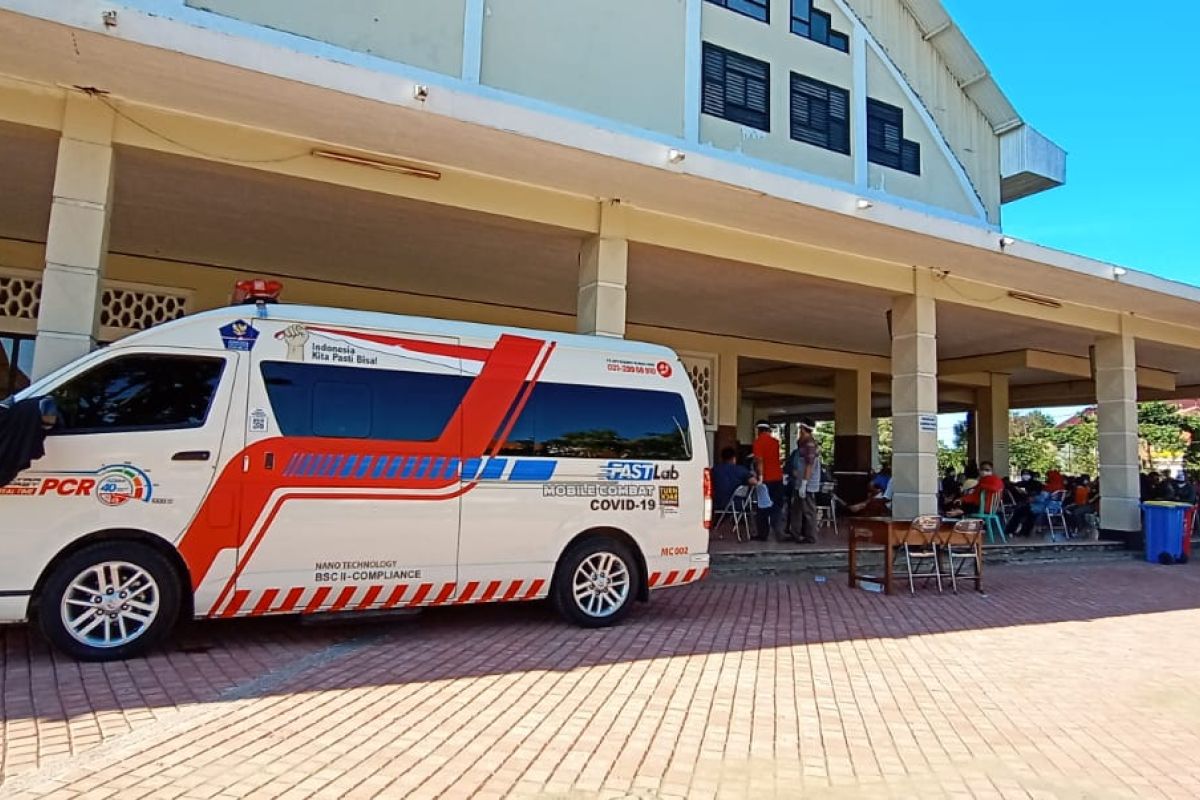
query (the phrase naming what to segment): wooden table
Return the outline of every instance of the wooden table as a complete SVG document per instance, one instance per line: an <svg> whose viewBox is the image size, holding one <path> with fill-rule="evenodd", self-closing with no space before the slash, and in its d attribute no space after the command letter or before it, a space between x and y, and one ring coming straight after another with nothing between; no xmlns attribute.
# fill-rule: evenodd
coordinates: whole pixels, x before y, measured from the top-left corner
<svg viewBox="0 0 1200 800"><path fill-rule="evenodd" d="M884 547L885 560L883 584L885 594L893 594L894 566L896 551L913 520L888 517L849 517L850 529L848 552L849 586L855 588L860 580L878 581L878 576L859 574L857 557L860 540L865 544L878 544ZM973 577L977 591L982 591L982 553L983 533L975 538L975 545L979 559L979 574ZM955 525L959 519L942 518L942 527ZM861 530L869 531L870 536L859 536ZM956 544L969 543L964 540Z"/></svg>

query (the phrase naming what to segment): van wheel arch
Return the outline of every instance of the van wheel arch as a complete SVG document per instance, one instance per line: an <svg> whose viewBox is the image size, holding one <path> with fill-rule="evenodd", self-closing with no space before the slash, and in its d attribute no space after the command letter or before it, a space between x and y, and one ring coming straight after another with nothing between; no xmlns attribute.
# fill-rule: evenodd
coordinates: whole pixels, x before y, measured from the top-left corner
<svg viewBox="0 0 1200 800"><path fill-rule="evenodd" d="M38 602L46 581L62 562L75 553L91 545L102 542L132 542L148 546L164 556L175 571L179 581L180 597L179 620L190 619L194 614L194 602L190 572L176 548L160 536L139 529L106 529L88 534L73 541L55 555L40 574L31 595L26 617L33 622L38 612Z"/></svg>
<svg viewBox="0 0 1200 800"><path fill-rule="evenodd" d="M581 532L566 543L560 551L559 560L573 547L580 542L589 539L598 539L607 538L616 540L627 546L637 562L639 577L635 598L639 601L645 602L649 600L648 572L644 554L633 537L626 532L617 528L604 526L598 526ZM551 585L551 593L555 589Z"/></svg>

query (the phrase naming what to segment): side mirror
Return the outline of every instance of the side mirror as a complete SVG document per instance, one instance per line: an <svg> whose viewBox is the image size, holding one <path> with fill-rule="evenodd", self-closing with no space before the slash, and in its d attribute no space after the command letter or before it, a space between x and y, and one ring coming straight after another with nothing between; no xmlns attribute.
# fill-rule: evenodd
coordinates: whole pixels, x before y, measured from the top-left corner
<svg viewBox="0 0 1200 800"><path fill-rule="evenodd" d="M57 425L59 418L59 410L56 402L53 397L48 395L39 398L38 402L41 419L41 423L44 430L51 430Z"/></svg>

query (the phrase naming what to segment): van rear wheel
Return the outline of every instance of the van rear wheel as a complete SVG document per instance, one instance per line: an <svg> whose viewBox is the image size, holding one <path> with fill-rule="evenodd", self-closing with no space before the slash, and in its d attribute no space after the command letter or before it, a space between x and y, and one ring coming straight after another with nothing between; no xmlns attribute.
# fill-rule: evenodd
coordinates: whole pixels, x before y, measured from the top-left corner
<svg viewBox="0 0 1200 800"><path fill-rule="evenodd" d="M556 610L567 620L583 627L601 627L616 624L630 612L640 583L637 563L625 544L609 537L596 537L584 540L571 547L560 560L555 573L553 600Z"/></svg>
<svg viewBox="0 0 1200 800"><path fill-rule="evenodd" d="M133 542L103 542L84 548L68 557L54 569L44 584L38 598L38 623L44 635L55 647L80 660L103 661L124 659L147 652L174 624L179 613L180 587L175 570L161 554L149 547Z"/></svg>

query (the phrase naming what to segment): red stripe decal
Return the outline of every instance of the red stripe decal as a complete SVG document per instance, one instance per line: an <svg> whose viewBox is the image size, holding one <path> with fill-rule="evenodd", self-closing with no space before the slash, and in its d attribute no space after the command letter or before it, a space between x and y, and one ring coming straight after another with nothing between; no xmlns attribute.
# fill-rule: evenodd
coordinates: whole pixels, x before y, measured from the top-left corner
<svg viewBox="0 0 1200 800"><path fill-rule="evenodd" d="M460 596L456 599L456 603L460 604L469 602L471 597L479 586L479 581L469 581Z"/></svg>
<svg viewBox="0 0 1200 800"><path fill-rule="evenodd" d="M407 605L411 607L416 606L421 604L432 589L432 584L427 583L420 585L420 586L413 598Z"/></svg>
<svg viewBox="0 0 1200 800"><path fill-rule="evenodd" d="M696 573L696 569L689 569L685 574L683 578L682 583L688 583L692 582L694 578Z"/></svg>
<svg viewBox="0 0 1200 800"><path fill-rule="evenodd" d="M385 602L382 607L388 610L398 604L407 590L407 585L402 584L395 587Z"/></svg>
<svg viewBox="0 0 1200 800"><path fill-rule="evenodd" d="M456 587L456 583L446 583L431 604L434 605L439 605L447 601L453 594Z"/></svg>
<svg viewBox="0 0 1200 800"><path fill-rule="evenodd" d="M702 581L708 578L710 573L710 568L706 567L703 570L699 579Z"/></svg>
<svg viewBox="0 0 1200 800"><path fill-rule="evenodd" d="M273 588L265 591L260 599L251 612L251 616L255 616L263 614L267 612L279 593L279 590Z"/></svg>
<svg viewBox="0 0 1200 800"><path fill-rule="evenodd" d="M503 601L511 601L518 593L523 583L523 580L516 580L511 583L511 585L502 598Z"/></svg>
<svg viewBox="0 0 1200 800"><path fill-rule="evenodd" d="M535 579L530 588L523 597L524 600L532 599L538 595L545 581L541 579Z"/></svg>
<svg viewBox="0 0 1200 800"><path fill-rule="evenodd" d="M330 610L334 612L342 610L351 600L358 587L348 586L342 589Z"/></svg>
<svg viewBox="0 0 1200 800"><path fill-rule="evenodd" d="M222 617L230 617L235 615L248 598L250 594L249 590L236 590L233 594L232 598L229 604L220 615Z"/></svg>
<svg viewBox="0 0 1200 800"><path fill-rule="evenodd" d="M480 602L490 602L494 596L498 591L501 585L501 581L491 581L487 587L483 595L480 599Z"/></svg>
<svg viewBox="0 0 1200 800"><path fill-rule="evenodd" d="M382 586L376 585L369 588L364 598L357 606L357 610L362 610L371 606L376 600L383 590Z"/></svg>
<svg viewBox="0 0 1200 800"><path fill-rule="evenodd" d="M530 397L556 346L556 342L551 342L540 351L537 358L535 371L531 379L522 388L517 396L516 403L507 419L507 423L496 439L496 443L492 450L492 455L496 455L508 438Z"/></svg>
<svg viewBox="0 0 1200 800"><path fill-rule="evenodd" d="M319 609L331 592L331 587L323 586L318 588L310 601L304 609L302 613L313 613Z"/></svg>
<svg viewBox="0 0 1200 800"><path fill-rule="evenodd" d="M675 584L677 580L678 576L678 571L670 571L667 575L662 585L669 586Z"/></svg>
<svg viewBox="0 0 1200 800"><path fill-rule="evenodd" d="M662 573L657 572L653 572L650 576L648 583L649 587L653 588L657 586Z"/></svg>
<svg viewBox="0 0 1200 800"><path fill-rule="evenodd" d="M302 596L304 591L303 587L294 587L289 591L281 605L275 611L289 612L294 609Z"/></svg>

